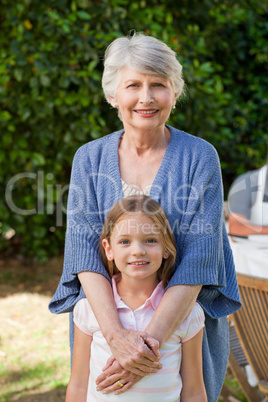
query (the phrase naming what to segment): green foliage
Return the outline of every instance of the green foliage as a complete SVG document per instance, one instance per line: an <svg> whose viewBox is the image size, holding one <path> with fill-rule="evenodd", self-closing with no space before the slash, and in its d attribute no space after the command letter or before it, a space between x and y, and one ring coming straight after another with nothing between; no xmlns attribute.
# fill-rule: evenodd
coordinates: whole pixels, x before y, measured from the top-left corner
<svg viewBox="0 0 268 402"><path fill-rule="evenodd" d="M227 191L235 176L245 171L259 167L265 163L268 138L267 124L268 112L267 106L268 68L268 3L259 1L216 1L192 2L192 11L189 10L189 4L188 0L181 0L179 8L173 7L173 17L175 29L183 34L179 37L179 43L188 89L188 97L182 106L183 124L180 119L174 121L186 130L211 142L218 150L222 164L224 183ZM183 20L183 32L181 20Z"/></svg>
<svg viewBox="0 0 268 402"><path fill-rule="evenodd" d="M6 188L5 200L0 200L1 229L2 233L0 249L10 248L11 244L20 252L43 261L49 255L56 255L63 249L65 214L60 205L66 203L67 185L69 181L72 158L79 146L88 141L98 138L119 127L120 123L104 100L101 88L102 60L107 44L118 36L125 34L134 27L138 30L146 30L156 36L168 38L168 29L162 29L164 14L163 7L155 8L146 7L145 1L131 3L121 0L95 2L86 0L61 1L41 2L34 0L24 0L17 2L3 0L1 9L0 68L0 94L1 108L0 117L1 147L0 151L1 171L0 183L3 195ZM12 227L17 233L9 240Z"/></svg>
<svg viewBox="0 0 268 402"><path fill-rule="evenodd" d="M104 100L101 89L102 57L109 42L134 28L162 39L176 51L183 66L188 93L171 117L170 123L195 135L205 138L217 148L221 158L225 182L227 189L235 176L245 170L260 166L265 161L265 144L268 140L266 128L267 114L267 30L268 5L258 0L252 5L249 1L230 2L230 0L180 1L180 5L172 0L142 0L138 1L116 0L93 1L89 0L61 0L46 2L35 0L8 1L2 0L0 15L1 28L0 47L0 121L1 143L0 152L1 172L0 185L3 194L7 190L0 203L1 238L0 249L11 249L11 244L19 252L41 260L61 252L63 248L65 215L61 205L65 205L73 155L80 145L118 129L122 125ZM17 233L9 240L12 228ZM28 216L19 210L32 211Z"/></svg>

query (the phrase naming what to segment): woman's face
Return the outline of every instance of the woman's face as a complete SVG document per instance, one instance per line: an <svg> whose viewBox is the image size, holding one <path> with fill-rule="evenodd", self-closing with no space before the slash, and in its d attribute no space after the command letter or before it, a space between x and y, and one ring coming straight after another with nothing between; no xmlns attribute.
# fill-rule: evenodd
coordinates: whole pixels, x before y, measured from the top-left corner
<svg viewBox="0 0 268 402"><path fill-rule="evenodd" d="M155 130L160 127L164 127L165 124L176 101L176 95L170 81L166 78L150 74L146 74L135 71L127 67L123 67L121 71L120 83L119 83L116 94L116 99L111 98L111 104L119 109L125 130L129 128L141 130Z"/></svg>

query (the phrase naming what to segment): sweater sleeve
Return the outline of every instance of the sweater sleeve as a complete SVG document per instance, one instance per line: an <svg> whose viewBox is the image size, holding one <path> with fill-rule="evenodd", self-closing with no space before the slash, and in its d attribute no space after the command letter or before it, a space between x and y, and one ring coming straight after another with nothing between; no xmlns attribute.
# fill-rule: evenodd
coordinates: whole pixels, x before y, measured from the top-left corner
<svg viewBox="0 0 268 402"><path fill-rule="evenodd" d="M199 143L199 149L193 152L192 159L184 173L185 178L188 174L187 185L182 186L183 194L177 197L177 209L180 213L180 218L174 231L177 238L177 248L178 252L177 267L168 287L180 284L203 285L198 300L204 311L214 318L230 314L241 306L233 260L223 218L223 191L220 164L216 150L209 144L203 141Z"/></svg>
<svg viewBox="0 0 268 402"><path fill-rule="evenodd" d="M79 272L86 271L96 272L101 274L111 281L102 261L99 250L99 238L103 224L103 218L98 206L95 187L97 174L94 173L91 167L91 162L87 150L88 144L79 149L75 155L73 162L68 198L67 213L67 227L65 239L64 264L63 271L58 287L54 296L49 305L50 312L59 313L72 311L73 307L78 300L85 296L77 275Z"/></svg>

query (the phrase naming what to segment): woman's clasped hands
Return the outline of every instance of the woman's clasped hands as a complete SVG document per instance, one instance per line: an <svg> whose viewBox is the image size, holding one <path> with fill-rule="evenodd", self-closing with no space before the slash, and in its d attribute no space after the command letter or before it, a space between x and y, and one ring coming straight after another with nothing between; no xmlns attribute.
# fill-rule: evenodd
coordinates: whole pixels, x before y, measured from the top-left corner
<svg viewBox="0 0 268 402"><path fill-rule="evenodd" d="M148 333L128 330L124 328L111 336L109 343L113 356L109 358L103 370L103 373L96 379L97 390L106 394L112 392L115 394L119 394L125 392L141 379L142 377L159 372L157 371L163 367L159 360L161 356L159 350L159 342L155 339L151 337Z"/></svg>

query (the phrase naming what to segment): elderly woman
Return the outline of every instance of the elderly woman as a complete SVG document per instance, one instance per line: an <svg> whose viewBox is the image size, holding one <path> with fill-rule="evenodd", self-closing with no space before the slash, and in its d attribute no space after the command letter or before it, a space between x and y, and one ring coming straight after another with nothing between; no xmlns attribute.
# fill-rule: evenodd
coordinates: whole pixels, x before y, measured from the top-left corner
<svg viewBox="0 0 268 402"><path fill-rule="evenodd" d="M118 112L123 124L123 129L81 147L74 157L69 195L64 269L60 283L50 305L50 310L55 313L71 311L78 300L86 295L114 356L107 364L103 374L97 381L98 387L109 392L120 389L123 393L143 376L157 371L161 366L159 362L159 349L190 312L197 298L205 312L206 320L203 343L203 369L207 395L210 402L217 401L225 375L229 353L227 316L240 308L240 303L232 256L223 220L223 199L221 174L219 160L215 149L205 141L166 125L170 114L183 90L182 68L173 51L164 43L152 37L141 34L136 34L130 37L121 37L112 42L106 51L103 78L103 89L107 100ZM134 193L145 193L160 203L164 208L176 238L178 255L176 270L154 315L145 332L125 329L120 322L114 301L110 280L101 260L98 249L99 235L105 218L111 206L121 198Z"/></svg>

